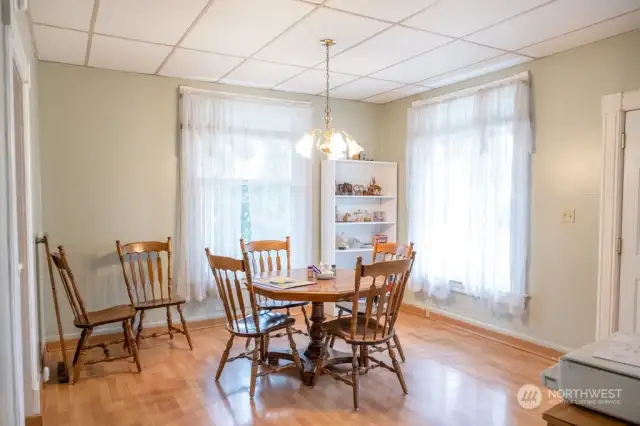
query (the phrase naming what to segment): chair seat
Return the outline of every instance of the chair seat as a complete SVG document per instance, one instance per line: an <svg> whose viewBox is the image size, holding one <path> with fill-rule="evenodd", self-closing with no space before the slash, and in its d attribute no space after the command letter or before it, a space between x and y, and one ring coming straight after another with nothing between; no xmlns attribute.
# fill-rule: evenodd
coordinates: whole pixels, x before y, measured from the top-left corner
<svg viewBox="0 0 640 426"><path fill-rule="evenodd" d="M258 301L258 307L262 310L270 310L287 309L305 306L311 302L299 301L282 301L269 299Z"/></svg>
<svg viewBox="0 0 640 426"><path fill-rule="evenodd" d="M378 344L388 342L393 336L393 332L389 333L387 328L387 336L383 337L382 334L383 328L382 324L378 324L375 318L370 318L369 322L366 328L366 339L364 335L366 318L358 315L355 336L352 340L350 333L351 321L352 317L347 317L333 320L328 322L323 325L327 333L343 339L347 344L359 343Z"/></svg>
<svg viewBox="0 0 640 426"><path fill-rule="evenodd" d="M177 305L186 303L185 299L163 299L159 300L152 300L138 303L134 305L136 310L145 310L164 307Z"/></svg>
<svg viewBox="0 0 640 426"><path fill-rule="evenodd" d="M277 313L269 311L262 311L258 316L259 333L252 315L246 317L238 320L237 323L234 321L231 329L228 325L227 327L230 331L238 336L255 337L269 333L286 327L295 323L295 319L285 314Z"/></svg>
<svg viewBox="0 0 640 426"><path fill-rule="evenodd" d="M101 310L88 312L87 311L88 321L87 323L74 321L74 325L80 328L90 328L102 325L128 320L134 318L136 315L136 311L133 306L127 305L121 305Z"/></svg>

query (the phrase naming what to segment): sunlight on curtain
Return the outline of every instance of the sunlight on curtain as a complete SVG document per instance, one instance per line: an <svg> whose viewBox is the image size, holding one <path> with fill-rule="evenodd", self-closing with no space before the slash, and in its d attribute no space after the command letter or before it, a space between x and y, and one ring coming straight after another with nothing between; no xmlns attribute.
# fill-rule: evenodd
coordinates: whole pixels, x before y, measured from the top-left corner
<svg viewBox="0 0 640 426"><path fill-rule="evenodd" d="M528 81L514 80L501 85L485 88L471 94L411 108L408 115L407 170L407 192L409 239L415 243L419 254L414 265L412 287L414 291L425 290L429 295L439 298L447 298L453 284L462 285L465 293L489 301L495 310L516 314L523 311L525 303L529 221L530 179L530 158L532 147Z"/></svg>
<svg viewBox="0 0 640 426"><path fill-rule="evenodd" d="M292 237L292 264L298 267L308 264L311 257L311 161L295 153L295 145L301 136L311 125L312 107L305 103L230 95L212 92L184 91L181 102L182 133L180 151L180 199L178 249L176 253L176 272L179 294L189 300L202 301L215 286L203 249L208 246L214 254L241 258L239 238L258 239L283 239L288 235Z"/></svg>

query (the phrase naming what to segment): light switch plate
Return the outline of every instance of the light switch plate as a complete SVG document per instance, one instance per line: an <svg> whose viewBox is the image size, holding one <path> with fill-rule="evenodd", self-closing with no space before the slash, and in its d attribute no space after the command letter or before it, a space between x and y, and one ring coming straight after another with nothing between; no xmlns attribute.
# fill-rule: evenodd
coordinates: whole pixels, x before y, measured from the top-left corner
<svg viewBox="0 0 640 426"><path fill-rule="evenodd" d="M563 211L563 214L562 219L563 223L575 223L575 209L568 209Z"/></svg>

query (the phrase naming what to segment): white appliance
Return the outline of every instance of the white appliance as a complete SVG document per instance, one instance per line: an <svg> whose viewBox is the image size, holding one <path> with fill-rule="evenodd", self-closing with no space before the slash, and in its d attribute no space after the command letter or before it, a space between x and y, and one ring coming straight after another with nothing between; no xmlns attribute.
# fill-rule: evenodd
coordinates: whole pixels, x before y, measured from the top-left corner
<svg viewBox="0 0 640 426"><path fill-rule="evenodd" d="M568 402L614 417L640 425L640 368L633 359L640 360L640 335L622 335L617 333L609 337L571 352L563 356L558 364L542 372L542 381L544 385L557 391L557 395L562 397ZM623 360L629 364L601 358L603 356ZM625 346L620 344L621 337L630 344ZM634 352L634 346L638 348L639 352Z"/></svg>

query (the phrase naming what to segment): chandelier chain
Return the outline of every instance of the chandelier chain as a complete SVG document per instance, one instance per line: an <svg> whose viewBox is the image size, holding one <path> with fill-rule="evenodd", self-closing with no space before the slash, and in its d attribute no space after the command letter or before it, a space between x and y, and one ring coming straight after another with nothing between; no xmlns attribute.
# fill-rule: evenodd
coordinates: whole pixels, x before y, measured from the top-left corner
<svg viewBox="0 0 640 426"><path fill-rule="evenodd" d="M326 54L326 80L325 103L325 129L328 133L330 128L331 114L331 110L329 102L330 81L329 66L329 59L330 61L329 49L331 44L329 40L325 40Z"/></svg>

